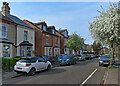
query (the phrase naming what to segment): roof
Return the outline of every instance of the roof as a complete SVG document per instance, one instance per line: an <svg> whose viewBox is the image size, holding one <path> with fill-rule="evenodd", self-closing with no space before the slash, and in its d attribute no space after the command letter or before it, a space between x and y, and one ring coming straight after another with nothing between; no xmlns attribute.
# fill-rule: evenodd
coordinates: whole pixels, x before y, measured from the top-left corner
<svg viewBox="0 0 120 86"><path fill-rule="evenodd" d="M65 31L67 31L67 29L59 29L58 31L61 33Z"/></svg>
<svg viewBox="0 0 120 86"><path fill-rule="evenodd" d="M17 17L12 15L10 15L10 19L19 25L20 25L33 29L32 27L27 24Z"/></svg>
<svg viewBox="0 0 120 86"><path fill-rule="evenodd" d="M4 38L0 38L0 43L4 43L11 44L15 44L11 41L9 41L9 40Z"/></svg>
<svg viewBox="0 0 120 86"><path fill-rule="evenodd" d="M33 24L37 25L46 24L44 20L43 22L39 22Z"/></svg>
<svg viewBox="0 0 120 86"><path fill-rule="evenodd" d="M52 45L46 44L45 43L44 47L52 47Z"/></svg>
<svg viewBox="0 0 120 86"><path fill-rule="evenodd" d="M2 14L0 11L0 18L3 20L10 21L8 22L16 23L8 17L7 17L3 15Z"/></svg>
<svg viewBox="0 0 120 86"><path fill-rule="evenodd" d="M32 46L34 45L28 42L30 41L24 41L19 44L21 46Z"/></svg>

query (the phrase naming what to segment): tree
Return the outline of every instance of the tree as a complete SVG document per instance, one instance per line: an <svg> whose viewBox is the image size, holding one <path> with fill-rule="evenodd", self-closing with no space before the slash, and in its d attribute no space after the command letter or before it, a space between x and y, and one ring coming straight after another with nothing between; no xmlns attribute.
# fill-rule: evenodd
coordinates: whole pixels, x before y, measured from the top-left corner
<svg viewBox="0 0 120 86"><path fill-rule="evenodd" d="M97 11L101 14L99 16L95 17L95 20L91 23L90 24L89 29L93 38L97 40L102 42L103 44L108 45L109 45L110 49L111 47L112 54L112 58L110 59L114 59L114 54L115 48L114 46L118 45L116 46L120 45L120 17L118 16L119 12L119 10L117 4L113 4L115 3L111 4L110 5L110 6L108 10L104 10L101 6L102 10L103 11Z"/></svg>
<svg viewBox="0 0 120 86"><path fill-rule="evenodd" d="M96 40L93 42L93 49L96 54L99 54L99 52L102 48L102 44Z"/></svg>
<svg viewBox="0 0 120 86"><path fill-rule="evenodd" d="M79 36L75 33L72 35L71 35L67 43L67 47L69 47L69 48L74 50L75 52L76 55L78 50L79 51L82 47L84 42L84 39Z"/></svg>

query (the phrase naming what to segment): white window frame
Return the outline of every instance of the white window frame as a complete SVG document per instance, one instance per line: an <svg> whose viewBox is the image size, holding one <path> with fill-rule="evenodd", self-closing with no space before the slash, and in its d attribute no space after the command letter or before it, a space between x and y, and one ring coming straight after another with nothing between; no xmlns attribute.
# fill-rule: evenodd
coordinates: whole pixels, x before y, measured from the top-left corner
<svg viewBox="0 0 120 86"><path fill-rule="evenodd" d="M24 41L27 41L28 39L28 31L24 30ZM26 31L26 36L27 36L25 40L25 33Z"/></svg>
<svg viewBox="0 0 120 86"><path fill-rule="evenodd" d="M0 38L6 38L7 36L7 27L8 26L0 25ZM4 31L5 33L6 31L6 35L4 36L2 35ZM4 29L2 27L4 26L6 29L6 30L2 30Z"/></svg>
<svg viewBox="0 0 120 86"><path fill-rule="evenodd" d="M3 55L3 46L5 45L10 46L10 52L9 50L10 56L11 58L12 56L12 44L2 44L2 57Z"/></svg>
<svg viewBox="0 0 120 86"><path fill-rule="evenodd" d="M49 44L49 35L46 35L46 44ZM48 38L48 43L47 40L47 36Z"/></svg>
<svg viewBox="0 0 120 86"><path fill-rule="evenodd" d="M60 48L54 48L54 56L56 56L57 55L55 51L56 49L57 51L57 53L60 54ZM59 51L59 52L58 53L58 51Z"/></svg>
<svg viewBox="0 0 120 86"><path fill-rule="evenodd" d="M43 48L45 49L44 52L45 50L44 55L46 55L46 49L48 49L48 55L46 56L53 56L52 55L52 47L47 47ZM49 50L51 48L51 55L50 55Z"/></svg>

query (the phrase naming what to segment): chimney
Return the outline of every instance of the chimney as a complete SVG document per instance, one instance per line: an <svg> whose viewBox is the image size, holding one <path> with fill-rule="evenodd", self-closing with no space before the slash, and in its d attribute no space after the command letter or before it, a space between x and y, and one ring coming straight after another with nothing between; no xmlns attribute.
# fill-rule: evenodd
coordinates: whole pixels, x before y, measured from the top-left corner
<svg viewBox="0 0 120 86"><path fill-rule="evenodd" d="M2 10L2 14L7 17L11 16L10 15L10 8L8 3L7 2L3 2Z"/></svg>

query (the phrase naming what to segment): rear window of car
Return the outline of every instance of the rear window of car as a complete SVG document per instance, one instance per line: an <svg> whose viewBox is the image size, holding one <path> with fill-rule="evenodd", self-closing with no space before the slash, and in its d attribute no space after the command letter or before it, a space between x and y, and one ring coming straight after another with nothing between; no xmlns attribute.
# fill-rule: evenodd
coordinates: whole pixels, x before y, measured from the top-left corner
<svg viewBox="0 0 120 86"><path fill-rule="evenodd" d="M30 58L32 59L26 58L22 58L18 61L20 62L31 63L32 63L36 62L37 58Z"/></svg>

